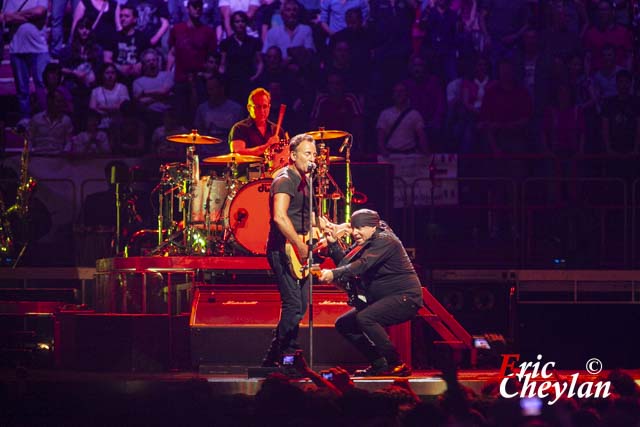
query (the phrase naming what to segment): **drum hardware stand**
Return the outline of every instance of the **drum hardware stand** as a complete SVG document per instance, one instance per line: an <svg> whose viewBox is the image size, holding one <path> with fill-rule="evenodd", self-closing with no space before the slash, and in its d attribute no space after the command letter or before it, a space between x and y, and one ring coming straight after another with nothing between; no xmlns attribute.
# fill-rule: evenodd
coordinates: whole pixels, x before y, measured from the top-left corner
<svg viewBox="0 0 640 427"><path fill-rule="evenodd" d="M195 153L195 145L189 145L186 149L186 165L190 176L179 183L179 194L176 196L180 199L179 211L182 212L182 218L183 228L175 231L165 239L163 233L164 218L163 213L165 192L172 193L177 187L172 187L169 191L160 189L159 204L158 233L158 246L151 251L151 255L156 255L169 245L176 247L186 255L189 251L189 240L191 232L190 222L191 204L193 197L194 180L199 180L199 172L198 157ZM170 205L170 219L173 224L173 198ZM180 244L177 240L181 240Z"/></svg>
<svg viewBox="0 0 640 427"><path fill-rule="evenodd" d="M118 175L118 170L116 166L112 166L110 173L110 184L115 185L115 196L116 218L116 227L114 239L114 256L119 256L121 252L120 250L122 226L121 221L122 221L121 214L122 197L121 190L121 183L122 177Z"/></svg>
<svg viewBox="0 0 640 427"><path fill-rule="evenodd" d="M346 186L344 221L349 224L350 221L353 195L355 190L353 184L351 169L351 150L353 142L353 135L349 134L346 138L339 150L340 154L346 148L345 165L345 188Z"/></svg>

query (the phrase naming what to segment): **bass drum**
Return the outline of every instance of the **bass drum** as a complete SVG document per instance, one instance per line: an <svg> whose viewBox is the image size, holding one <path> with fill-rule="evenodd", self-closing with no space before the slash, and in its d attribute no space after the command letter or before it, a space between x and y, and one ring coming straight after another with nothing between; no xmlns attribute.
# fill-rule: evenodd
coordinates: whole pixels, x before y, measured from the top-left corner
<svg viewBox="0 0 640 427"><path fill-rule="evenodd" d="M225 207L224 215L227 232L227 241L250 254L259 255L265 255L270 225L269 200L269 195L272 179L268 177L251 182L240 188L233 198Z"/></svg>

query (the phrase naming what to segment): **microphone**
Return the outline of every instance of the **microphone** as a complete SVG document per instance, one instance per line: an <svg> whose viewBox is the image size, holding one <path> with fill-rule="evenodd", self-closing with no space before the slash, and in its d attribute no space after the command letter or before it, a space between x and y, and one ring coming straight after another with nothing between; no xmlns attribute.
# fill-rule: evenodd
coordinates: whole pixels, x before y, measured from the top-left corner
<svg viewBox="0 0 640 427"><path fill-rule="evenodd" d="M307 167L307 172L311 172L315 171L317 167L316 163L310 161Z"/></svg>
<svg viewBox="0 0 640 427"><path fill-rule="evenodd" d="M340 152L338 153L342 153L346 147L347 147L349 142L349 137L351 136L346 136L344 140L338 151Z"/></svg>

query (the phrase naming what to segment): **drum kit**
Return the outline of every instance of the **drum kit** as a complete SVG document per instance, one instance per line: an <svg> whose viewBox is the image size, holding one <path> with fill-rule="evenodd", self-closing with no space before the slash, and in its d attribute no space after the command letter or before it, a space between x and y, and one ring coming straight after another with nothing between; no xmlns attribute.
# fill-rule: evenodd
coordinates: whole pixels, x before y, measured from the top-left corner
<svg viewBox="0 0 640 427"><path fill-rule="evenodd" d="M162 164L160 168L161 178L157 188L159 205L157 246L150 253L154 255L265 255L269 229L269 194L273 173L288 165L289 155L288 141L272 144L262 157L233 153L207 158L200 161L196 152L196 146L223 143L220 139L198 134L197 129L188 134L168 135L167 141L186 145L186 161ZM356 202L350 172L351 135L344 131L321 130L308 132L316 141L318 151L316 187L316 210L337 222L338 201L344 201L345 220L349 219L351 202ZM329 172L330 163L346 160L346 191L341 190ZM346 151L344 156L331 156L324 140L346 138L339 151ZM245 166L258 165L259 175L252 177ZM331 204L333 213L328 213Z"/></svg>

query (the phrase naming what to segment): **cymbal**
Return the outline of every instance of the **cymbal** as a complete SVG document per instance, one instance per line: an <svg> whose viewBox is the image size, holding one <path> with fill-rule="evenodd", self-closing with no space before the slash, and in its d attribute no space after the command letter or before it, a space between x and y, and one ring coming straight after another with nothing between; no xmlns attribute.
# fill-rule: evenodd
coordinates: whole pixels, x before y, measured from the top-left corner
<svg viewBox="0 0 640 427"><path fill-rule="evenodd" d="M190 133L186 134L178 134L167 136L166 139L171 142L192 145L202 145L217 144L221 142L221 139L209 136L199 135L195 130Z"/></svg>
<svg viewBox="0 0 640 427"><path fill-rule="evenodd" d="M315 131L306 132L306 134L310 136L316 140L320 140L333 139L345 137L349 135L349 133L344 131L336 130L319 130Z"/></svg>
<svg viewBox="0 0 640 427"><path fill-rule="evenodd" d="M249 155L244 155L236 153L231 153L212 157L205 158L202 162L206 164L218 164L237 163L235 164L247 163L260 162L264 160L262 157Z"/></svg>
<svg viewBox="0 0 640 427"><path fill-rule="evenodd" d="M339 156L329 156L329 161L332 162L344 161L345 159L345 157Z"/></svg>

